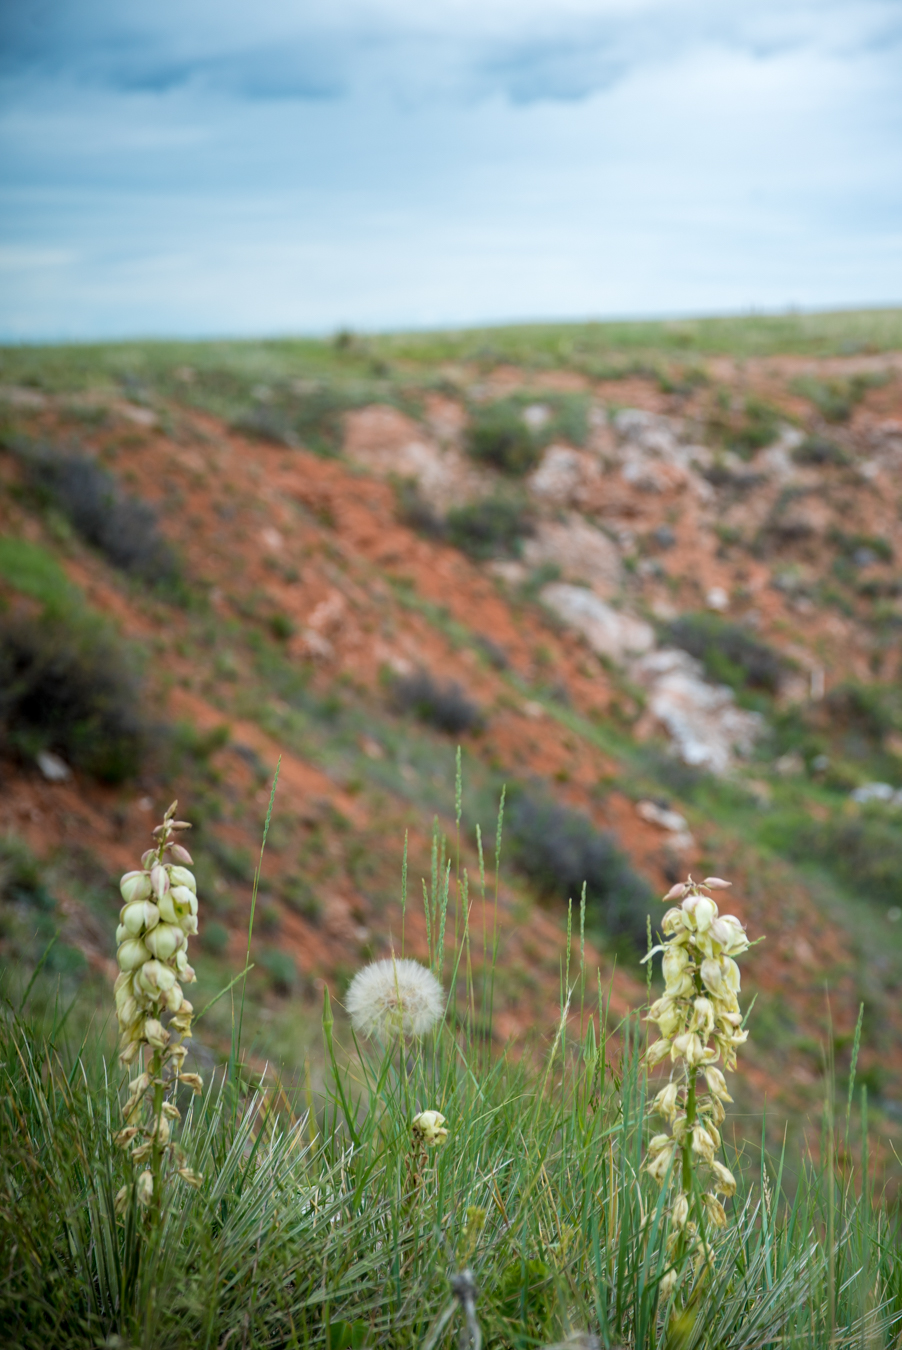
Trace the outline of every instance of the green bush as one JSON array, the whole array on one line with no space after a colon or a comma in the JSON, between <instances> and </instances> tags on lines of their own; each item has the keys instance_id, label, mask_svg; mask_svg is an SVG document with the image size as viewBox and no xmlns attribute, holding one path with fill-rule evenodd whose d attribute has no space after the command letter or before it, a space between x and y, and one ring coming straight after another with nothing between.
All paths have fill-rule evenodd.
<instances>
[{"instance_id":1,"label":"green bush","mask_svg":"<svg viewBox=\"0 0 902 1350\"><path fill-rule=\"evenodd\" d=\"M662 628L662 637L666 642L687 652L702 663L711 678L726 684L736 690L761 690L771 694L776 693L786 667L785 660L772 648L741 626L712 613L698 612L683 615Z\"/></svg>"},{"instance_id":2,"label":"green bush","mask_svg":"<svg viewBox=\"0 0 902 1350\"><path fill-rule=\"evenodd\" d=\"M106 782L120 782L139 772L149 744L149 730L142 713L140 685L123 649L106 626L82 610L66 615L52 612L41 618L0 616L0 746L30 759L42 749L58 752L67 762Z\"/></svg>"},{"instance_id":3,"label":"green bush","mask_svg":"<svg viewBox=\"0 0 902 1350\"><path fill-rule=\"evenodd\" d=\"M420 720L450 734L458 734L477 729L481 725L482 715L479 706L467 697L458 683L454 682L442 686L424 669L410 675L396 678L392 686L392 701L395 708L401 713L412 713Z\"/></svg>"},{"instance_id":4,"label":"green bush","mask_svg":"<svg viewBox=\"0 0 902 1350\"><path fill-rule=\"evenodd\" d=\"M85 541L105 555L114 566L149 583L172 587L180 581L180 571L173 549L159 531L156 514L148 503L122 492L112 475L92 459L73 454L62 454L47 446L27 446L19 450L31 489L51 501L68 519Z\"/></svg>"},{"instance_id":5,"label":"green bush","mask_svg":"<svg viewBox=\"0 0 902 1350\"><path fill-rule=\"evenodd\" d=\"M267 973L271 985L274 991L282 995L288 995L293 992L297 981L297 969L294 959L289 952L278 948L265 948L257 958L261 967Z\"/></svg>"},{"instance_id":6,"label":"green bush","mask_svg":"<svg viewBox=\"0 0 902 1350\"><path fill-rule=\"evenodd\" d=\"M495 557L517 557L522 539L531 533L533 527L529 511L523 504L504 497L491 497L449 510L446 520L447 536L450 542L476 560L485 560Z\"/></svg>"},{"instance_id":7,"label":"green bush","mask_svg":"<svg viewBox=\"0 0 902 1350\"><path fill-rule=\"evenodd\" d=\"M472 457L510 475L524 475L536 466L546 439L532 430L524 419L522 402L516 400L501 400L472 409L466 440L467 449Z\"/></svg>"},{"instance_id":8,"label":"green bush","mask_svg":"<svg viewBox=\"0 0 902 1350\"><path fill-rule=\"evenodd\" d=\"M902 906L902 823L897 812L874 804L851 816L837 810L827 821L814 820L800 813L779 815L764 822L763 839L792 861L822 865L858 896L890 906Z\"/></svg>"},{"instance_id":9,"label":"green bush","mask_svg":"<svg viewBox=\"0 0 902 1350\"><path fill-rule=\"evenodd\" d=\"M823 436L807 436L792 452L793 458L798 464L820 466L828 465L845 466L851 463L851 458L841 446Z\"/></svg>"},{"instance_id":10,"label":"green bush","mask_svg":"<svg viewBox=\"0 0 902 1350\"><path fill-rule=\"evenodd\" d=\"M781 417L779 411L761 400L750 398L745 403L743 417L738 427L734 428L729 439L730 448L743 457L748 457L775 441L779 436Z\"/></svg>"},{"instance_id":11,"label":"green bush","mask_svg":"<svg viewBox=\"0 0 902 1350\"><path fill-rule=\"evenodd\" d=\"M586 814L521 789L512 793L506 820L516 866L544 894L577 905L585 883L588 919L596 921L611 936L625 936L644 951L647 917L652 908L653 895L649 884L635 872L611 835L598 830Z\"/></svg>"}]
</instances>

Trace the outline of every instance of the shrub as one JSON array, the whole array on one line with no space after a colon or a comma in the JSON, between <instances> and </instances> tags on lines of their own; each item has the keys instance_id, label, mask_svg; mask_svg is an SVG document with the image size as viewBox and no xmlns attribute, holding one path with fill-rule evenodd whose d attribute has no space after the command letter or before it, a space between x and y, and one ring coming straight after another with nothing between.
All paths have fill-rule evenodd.
<instances>
[{"instance_id":1,"label":"shrub","mask_svg":"<svg viewBox=\"0 0 902 1350\"><path fill-rule=\"evenodd\" d=\"M443 731L453 734L474 730L481 724L482 718L478 705L466 697L459 684L453 681L442 687L427 671L421 670L411 675L397 678L392 687L392 700L397 710L404 713L414 713L419 719Z\"/></svg>"},{"instance_id":2,"label":"shrub","mask_svg":"<svg viewBox=\"0 0 902 1350\"><path fill-rule=\"evenodd\" d=\"M652 892L648 884L636 873L610 834L598 830L586 815L553 801L522 791L513 795L507 815L507 831L518 868L547 896L578 901L585 881L588 911L611 936L626 936L643 949L646 941L646 920L651 908Z\"/></svg>"},{"instance_id":3,"label":"shrub","mask_svg":"<svg viewBox=\"0 0 902 1350\"><path fill-rule=\"evenodd\" d=\"M532 523L527 509L521 504L506 498L490 497L452 509L445 520L449 541L476 560L483 560L500 556L517 556L522 538L532 532Z\"/></svg>"},{"instance_id":4,"label":"shrub","mask_svg":"<svg viewBox=\"0 0 902 1350\"><path fill-rule=\"evenodd\" d=\"M515 400L500 400L472 410L467 435L467 448L472 457L508 474L523 475L533 468L538 461L545 438L535 433L524 420L522 406Z\"/></svg>"},{"instance_id":5,"label":"shrub","mask_svg":"<svg viewBox=\"0 0 902 1350\"><path fill-rule=\"evenodd\" d=\"M736 689L757 689L774 694L778 689L785 665L783 658L768 645L755 637L740 625L728 621L715 614L701 612L681 616L664 627L663 636L667 642L687 652L701 662L711 677Z\"/></svg>"},{"instance_id":6,"label":"shrub","mask_svg":"<svg viewBox=\"0 0 902 1350\"><path fill-rule=\"evenodd\" d=\"M61 455L46 447L25 455L26 474L31 486L48 497L68 519L83 539L101 552L118 568L151 583L175 583L180 571L172 548L159 532L155 513L148 503L122 493L111 474L91 459L76 455Z\"/></svg>"},{"instance_id":7,"label":"shrub","mask_svg":"<svg viewBox=\"0 0 902 1350\"><path fill-rule=\"evenodd\" d=\"M770 444L778 438L780 426L780 413L768 404L757 399L748 399L745 404L743 418L739 426L732 433L729 446L740 455L748 456Z\"/></svg>"},{"instance_id":8,"label":"shrub","mask_svg":"<svg viewBox=\"0 0 902 1350\"><path fill-rule=\"evenodd\" d=\"M140 689L120 646L103 624L81 612L69 617L57 613L40 619L5 616L0 623L0 743L17 753L31 757L43 748L57 752L71 764L106 782L119 782L137 773L148 746L148 731L140 712Z\"/></svg>"},{"instance_id":9,"label":"shrub","mask_svg":"<svg viewBox=\"0 0 902 1350\"><path fill-rule=\"evenodd\" d=\"M793 450L792 457L798 464L820 466L827 465L846 466L851 462L850 457L842 447L825 437L815 435L807 437Z\"/></svg>"}]
</instances>

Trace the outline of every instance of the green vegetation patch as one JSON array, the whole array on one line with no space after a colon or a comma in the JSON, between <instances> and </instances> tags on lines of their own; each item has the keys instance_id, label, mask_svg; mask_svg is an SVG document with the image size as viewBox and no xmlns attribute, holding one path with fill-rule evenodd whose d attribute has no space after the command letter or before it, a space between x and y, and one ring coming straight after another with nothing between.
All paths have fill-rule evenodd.
<instances>
[{"instance_id":1,"label":"green vegetation patch","mask_svg":"<svg viewBox=\"0 0 902 1350\"><path fill-rule=\"evenodd\" d=\"M583 395L537 395L519 394L487 403L471 405L465 445L473 458L511 476L522 476L536 466L542 451L553 439L564 439L580 445L584 442L588 429L588 398Z\"/></svg>"},{"instance_id":2,"label":"green vegetation patch","mask_svg":"<svg viewBox=\"0 0 902 1350\"><path fill-rule=\"evenodd\" d=\"M59 608L73 601L78 595L77 589L70 583L58 561L42 547L24 540L11 537L0 537L0 577L13 589L38 601L47 606Z\"/></svg>"},{"instance_id":3,"label":"green vegetation patch","mask_svg":"<svg viewBox=\"0 0 902 1350\"><path fill-rule=\"evenodd\" d=\"M870 389L885 385L891 376L888 372L869 372L854 375L846 379L821 380L813 376L801 376L792 382L792 391L810 401L827 422L838 423L848 421L857 405Z\"/></svg>"},{"instance_id":4,"label":"green vegetation patch","mask_svg":"<svg viewBox=\"0 0 902 1350\"><path fill-rule=\"evenodd\" d=\"M742 626L707 611L683 615L663 627L662 636L665 641L687 652L702 663L708 676L738 691L757 690L772 694L776 693L787 668L785 658Z\"/></svg>"},{"instance_id":5,"label":"green vegetation patch","mask_svg":"<svg viewBox=\"0 0 902 1350\"><path fill-rule=\"evenodd\" d=\"M532 515L527 505L520 501L502 496L491 496L449 510L445 523L446 536L450 542L474 559L480 561L498 557L518 557L524 537L528 537L533 531Z\"/></svg>"},{"instance_id":6,"label":"green vegetation patch","mask_svg":"<svg viewBox=\"0 0 902 1350\"><path fill-rule=\"evenodd\" d=\"M645 949L647 917L652 910L653 895L649 884L635 872L611 835L597 829L587 815L550 799L523 789L512 792L506 823L517 867L545 895L578 905L585 884L588 918L612 937L626 936L638 949Z\"/></svg>"}]
</instances>

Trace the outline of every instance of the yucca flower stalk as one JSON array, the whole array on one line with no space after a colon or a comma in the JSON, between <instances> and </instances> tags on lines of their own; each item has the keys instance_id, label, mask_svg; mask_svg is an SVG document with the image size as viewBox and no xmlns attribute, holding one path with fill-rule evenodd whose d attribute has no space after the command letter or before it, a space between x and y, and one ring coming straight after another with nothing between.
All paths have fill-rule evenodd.
<instances>
[{"instance_id":1,"label":"yucca flower stalk","mask_svg":"<svg viewBox=\"0 0 902 1350\"><path fill-rule=\"evenodd\" d=\"M187 939L198 932L196 884L190 852L177 840L191 824L175 819L176 800L153 831L154 845L141 856L142 869L126 873L119 882L123 905L117 930L117 956L120 972L114 987L117 1017L121 1036L120 1060L128 1066L143 1058L143 1071L129 1083L129 1095L123 1111L125 1126L115 1137L140 1172L135 1183L137 1202L159 1217L167 1159L184 1182L197 1189L203 1178L187 1166L184 1152L171 1137L172 1124L181 1118L172 1096L179 1082L200 1093L203 1084L198 1074L183 1071L194 1008L184 996L181 984L195 981L195 974L187 960ZM130 1186L124 1186L117 1195L117 1209L122 1213L129 1204Z\"/></svg>"},{"instance_id":2,"label":"yucca flower stalk","mask_svg":"<svg viewBox=\"0 0 902 1350\"><path fill-rule=\"evenodd\" d=\"M649 1068L671 1059L671 1081L657 1093L649 1109L667 1122L671 1132L655 1134L649 1143L645 1169L658 1183L670 1185L675 1193L669 1208L670 1229L666 1247L672 1263L660 1282L661 1295L668 1298L679 1280L683 1256L691 1256L696 1272L711 1266L712 1251L705 1237L705 1227L724 1228L727 1219L720 1196L731 1197L737 1188L734 1176L715 1155L721 1144L719 1128L725 1117L725 1104L732 1101L719 1060L728 1072L736 1067L736 1049L748 1039L738 1001L741 975L735 959L751 945L741 922L732 915L721 915L709 892L726 889L730 883L714 876L698 884L691 879L676 885L663 897L664 903L678 901L665 915L661 927L667 941L651 949L645 960L661 951L666 992L649 1009L648 1020L658 1025L662 1037L649 1047L646 1058ZM705 1190L697 1188L704 1177Z\"/></svg>"}]
</instances>

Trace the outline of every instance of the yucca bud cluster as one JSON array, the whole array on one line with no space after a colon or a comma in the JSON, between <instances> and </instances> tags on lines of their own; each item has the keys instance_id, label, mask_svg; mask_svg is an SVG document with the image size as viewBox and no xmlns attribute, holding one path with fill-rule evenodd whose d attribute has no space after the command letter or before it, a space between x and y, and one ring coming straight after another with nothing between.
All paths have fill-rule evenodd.
<instances>
[{"instance_id":1,"label":"yucca bud cluster","mask_svg":"<svg viewBox=\"0 0 902 1350\"><path fill-rule=\"evenodd\" d=\"M719 1128L725 1117L724 1103L732 1102L719 1061L727 1071L735 1068L737 1048L748 1039L738 1001L740 974L736 960L750 945L743 925L733 915L721 915L710 893L725 889L731 884L713 876L697 884L690 879L670 889L663 902L676 902L665 915L661 927L667 941L651 950L645 960L661 951L665 990L649 1011L648 1020L657 1025L662 1035L649 1049L646 1060L650 1067L671 1060L671 1081L657 1093L650 1108L670 1125L670 1133L657 1134L650 1140L645 1170L661 1184L669 1178L676 1191L670 1210L669 1253L691 1252L697 1269L711 1261L711 1249L699 1234L699 1222L722 1228L727 1220L719 1195L731 1196L737 1187L733 1175L715 1156L721 1144ZM693 1174L700 1165L708 1172L708 1188L697 1203L693 1200ZM670 1294L679 1275L674 1267L662 1278L661 1293Z\"/></svg>"},{"instance_id":2,"label":"yucca bud cluster","mask_svg":"<svg viewBox=\"0 0 902 1350\"><path fill-rule=\"evenodd\" d=\"M137 1198L142 1205L158 1202L163 1155L171 1156L182 1179L196 1187L202 1178L185 1165L184 1152L170 1139L171 1123L181 1118L176 1105L164 1099L167 1089L179 1082L200 1093L203 1082L197 1074L182 1072L187 1052L185 1040L191 1036L192 1005L183 995L182 984L193 982L196 975L187 960L187 939L198 932L196 884L190 852L177 840L190 823L174 819L178 803L174 801L153 833L155 844L142 855L142 869L126 873L119 882L123 902L117 934L117 957L120 970L114 988L123 1064L132 1064L146 1048L145 1071L131 1081L124 1110L125 1128L116 1135L116 1143L127 1149L134 1164L151 1163L137 1179ZM128 1203L128 1187L123 1187L116 1199L120 1210ZM146 1102L152 1105L146 1123L138 1123Z\"/></svg>"},{"instance_id":3,"label":"yucca bud cluster","mask_svg":"<svg viewBox=\"0 0 902 1350\"><path fill-rule=\"evenodd\" d=\"M184 1036L189 1035L192 1006L184 997L181 984L194 982L195 974L187 959L187 939L198 932L196 882L188 866L193 862L190 853L177 841L180 832L190 828L188 823L173 819L177 801L168 810L161 825L152 832L157 843L142 856L142 869L125 873L119 884L123 902L116 934L120 972L115 984L116 1011L122 1039L120 1057L125 1064L132 1064L145 1044L160 1048L159 1015L165 1010L174 1016L169 1025Z\"/></svg>"}]
</instances>

